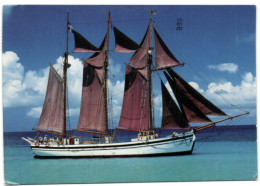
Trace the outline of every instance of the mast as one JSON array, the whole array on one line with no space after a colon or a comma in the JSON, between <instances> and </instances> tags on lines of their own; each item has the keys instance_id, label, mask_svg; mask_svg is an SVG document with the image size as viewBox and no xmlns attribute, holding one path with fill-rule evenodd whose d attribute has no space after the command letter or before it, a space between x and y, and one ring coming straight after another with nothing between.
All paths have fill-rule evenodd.
<instances>
[{"instance_id":1,"label":"mast","mask_svg":"<svg viewBox=\"0 0 260 186\"><path fill-rule=\"evenodd\" d=\"M69 28L68 30L69 22L69 11L67 11L67 23L66 27L67 31L66 34L67 32L66 39L66 47L65 58L63 68L63 72L64 88L64 116L63 133L63 137L67 138L66 129L66 99L67 93L66 95L67 91L67 69L69 65L68 62L68 36Z\"/></svg>"},{"instance_id":2,"label":"mast","mask_svg":"<svg viewBox=\"0 0 260 186\"><path fill-rule=\"evenodd\" d=\"M149 110L150 126L150 130L153 130L154 126L153 128L153 114L152 109L153 111L152 106L152 93L151 89L152 89L151 77L151 73L152 57L152 49L153 51L152 42L152 11L150 8L150 17L149 28L150 32L149 37L149 46L148 55L147 72L148 88L149 104Z\"/></svg>"},{"instance_id":3,"label":"mast","mask_svg":"<svg viewBox=\"0 0 260 186\"><path fill-rule=\"evenodd\" d=\"M107 107L108 109L107 100L107 75L108 69L107 69L109 65L109 25L110 13L110 9L108 13L108 17L107 34L107 50L105 52L104 70L104 93L105 109L105 122L106 130L105 132L107 135L108 131L108 112Z\"/></svg>"}]
</instances>

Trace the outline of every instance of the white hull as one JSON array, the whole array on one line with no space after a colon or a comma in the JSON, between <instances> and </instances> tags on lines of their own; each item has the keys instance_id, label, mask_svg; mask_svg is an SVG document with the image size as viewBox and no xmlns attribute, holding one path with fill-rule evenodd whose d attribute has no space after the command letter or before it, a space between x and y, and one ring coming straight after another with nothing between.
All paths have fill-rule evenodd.
<instances>
[{"instance_id":1,"label":"white hull","mask_svg":"<svg viewBox=\"0 0 260 186\"><path fill-rule=\"evenodd\" d=\"M33 152L36 157L54 158L73 157L108 157L133 156L154 156L159 155L182 154L187 154L192 153L195 141L195 135L193 131L184 133L179 135L147 140L142 141L113 143L91 144L65 145L51 144L47 146L43 144L38 145L30 138L22 138L29 143Z\"/></svg>"}]
</instances>

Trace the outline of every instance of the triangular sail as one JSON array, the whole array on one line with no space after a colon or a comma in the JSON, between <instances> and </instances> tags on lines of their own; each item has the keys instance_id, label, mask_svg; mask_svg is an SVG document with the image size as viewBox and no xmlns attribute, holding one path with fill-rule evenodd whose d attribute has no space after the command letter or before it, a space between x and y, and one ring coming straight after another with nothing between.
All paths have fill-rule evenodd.
<instances>
[{"instance_id":1,"label":"triangular sail","mask_svg":"<svg viewBox=\"0 0 260 186\"><path fill-rule=\"evenodd\" d=\"M183 115L178 107L169 93L163 82L161 80L162 98L162 104L163 108L162 115L162 126L160 127L167 129L176 129L185 128L189 128L189 125L185 117L183 117Z\"/></svg>"},{"instance_id":2,"label":"triangular sail","mask_svg":"<svg viewBox=\"0 0 260 186\"><path fill-rule=\"evenodd\" d=\"M211 120L202 112L200 110L192 101L178 86L176 82L177 80L173 78L173 80L165 71L164 73L174 93L180 107L182 111L182 113L184 113L186 117L189 122L199 123L204 122L210 122Z\"/></svg>"},{"instance_id":3,"label":"triangular sail","mask_svg":"<svg viewBox=\"0 0 260 186\"><path fill-rule=\"evenodd\" d=\"M175 79L178 86L181 90L193 103L197 107L205 114L208 115L215 115L217 116L226 115L225 113L208 100L198 92L184 80L175 72L171 69L167 69L167 70L171 76L171 77Z\"/></svg>"},{"instance_id":4,"label":"triangular sail","mask_svg":"<svg viewBox=\"0 0 260 186\"><path fill-rule=\"evenodd\" d=\"M155 49L156 57L156 69L160 69L167 68L180 65L180 63L177 59L171 52L161 38L155 28L154 29L155 43L156 51Z\"/></svg>"},{"instance_id":5,"label":"triangular sail","mask_svg":"<svg viewBox=\"0 0 260 186\"><path fill-rule=\"evenodd\" d=\"M63 81L52 65L50 65L50 68L48 82L45 99L41 115L36 130L41 130L53 132L61 134L63 134L64 126L63 127L64 121L64 115L63 108L64 110L63 97Z\"/></svg>"},{"instance_id":6,"label":"triangular sail","mask_svg":"<svg viewBox=\"0 0 260 186\"><path fill-rule=\"evenodd\" d=\"M107 32L99 48L100 52L97 52L95 53L87 59L86 58L85 62L92 65L93 66L99 67L103 67L105 59L105 54L106 56L105 52L107 51L107 47L108 37L109 37Z\"/></svg>"},{"instance_id":7,"label":"triangular sail","mask_svg":"<svg viewBox=\"0 0 260 186\"><path fill-rule=\"evenodd\" d=\"M107 128L105 118L105 113L104 94L101 82L99 78L99 73L103 71L102 67L95 67L89 64L86 63L84 64L83 81L82 96L80 114L79 120L77 128L79 130L96 131L100 132L105 133L107 132Z\"/></svg>"},{"instance_id":8,"label":"triangular sail","mask_svg":"<svg viewBox=\"0 0 260 186\"><path fill-rule=\"evenodd\" d=\"M132 40L127 36L115 27L113 27L114 31L116 45L115 43L115 49L114 49L116 52L127 53L133 52L140 48L140 47L137 43Z\"/></svg>"},{"instance_id":9,"label":"triangular sail","mask_svg":"<svg viewBox=\"0 0 260 186\"><path fill-rule=\"evenodd\" d=\"M92 44L79 33L77 32L73 29L71 29L71 30L74 35L75 43L75 47L73 52L96 52L100 50Z\"/></svg>"},{"instance_id":10,"label":"triangular sail","mask_svg":"<svg viewBox=\"0 0 260 186\"><path fill-rule=\"evenodd\" d=\"M146 33L140 45L142 47L138 50L137 50L131 58L130 61L134 66L136 68L145 68L143 67L147 66L148 58L149 42L149 38L151 30L150 32L150 28L149 30L151 22L148 26Z\"/></svg>"},{"instance_id":11,"label":"triangular sail","mask_svg":"<svg viewBox=\"0 0 260 186\"><path fill-rule=\"evenodd\" d=\"M136 131L143 130L149 130L149 116L148 112L149 102L147 85L147 81L141 74L138 70L126 64L125 87L124 94L123 103L120 120L119 123L119 127Z\"/></svg>"},{"instance_id":12,"label":"triangular sail","mask_svg":"<svg viewBox=\"0 0 260 186\"><path fill-rule=\"evenodd\" d=\"M178 107L172 98L170 94L165 86L161 80L162 96L162 109L163 107L162 116L162 128L169 129L176 129L185 128L189 128L189 125L185 117L183 117L183 115Z\"/></svg>"}]
</instances>

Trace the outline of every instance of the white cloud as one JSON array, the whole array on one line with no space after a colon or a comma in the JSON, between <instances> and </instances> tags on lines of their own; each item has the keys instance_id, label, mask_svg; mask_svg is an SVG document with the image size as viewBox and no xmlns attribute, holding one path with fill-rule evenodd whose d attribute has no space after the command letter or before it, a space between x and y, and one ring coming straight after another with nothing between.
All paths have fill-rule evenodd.
<instances>
[{"instance_id":1,"label":"white cloud","mask_svg":"<svg viewBox=\"0 0 260 186\"><path fill-rule=\"evenodd\" d=\"M19 61L20 58L17 55L17 54L11 51L6 51L3 55L3 64L2 62L4 82L10 81L13 80L21 80L22 82L23 78L24 68L21 63L16 62Z\"/></svg>"},{"instance_id":2,"label":"white cloud","mask_svg":"<svg viewBox=\"0 0 260 186\"><path fill-rule=\"evenodd\" d=\"M79 116L80 110L79 106L78 108L71 108L67 109L67 113L69 113L69 116Z\"/></svg>"},{"instance_id":3,"label":"white cloud","mask_svg":"<svg viewBox=\"0 0 260 186\"><path fill-rule=\"evenodd\" d=\"M112 83L109 79L108 81L108 85L110 94L112 91L112 104L114 117L115 115L116 117L120 116L121 112L122 105L124 92L124 86L125 82L123 80L122 82L118 80L114 83Z\"/></svg>"},{"instance_id":4,"label":"white cloud","mask_svg":"<svg viewBox=\"0 0 260 186\"><path fill-rule=\"evenodd\" d=\"M114 60L111 58L109 60L110 71L113 72L111 73L115 75L116 74L120 72L121 72L121 65L118 63L115 64Z\"/></svg>"},{"instance_id":5,"label":"white cloud","mask_svg":"<svg viewBox=\"0 0 260 186\"><path fill-rule=\"evenodd\" d=\"M224 71L222 72L226 71L230 73L236 73L238 70L238 65L233 63L221 63L223 64L215 65L209 65L208 68L210 69L214 69L220 71Z\"/></svg>"},{"instance_id":6,"label":"white cloud","mask_svg":"<svg viewBox=\"0 0 260 186\"><path fill-rule=\"evenodd\" d=\"M238 85L234 85L230 82L219 83L213 82L208 85L208 88L206 92L206 95L212 102L217 104L223 106L228 103L226 101L235 105L241 105L245 108L251 108L256 106L256 77L253 76L251 72L247 72L242 76L242 80L240 84Z\"/></svg>"},{"instance_id":7,"label":"white cloud","mask_svg":"<svg viewBox=\"0 0 260 186\"><path fill-rule=\"evenodd\" d=\"M154 111L156 116L157 114L157 118L154 119L158 119L161 115L162 117L162 96L160 95L158 95L154 97Z\"/></svg>"},{"instance_id":8,"label":"white cloud","mask_svg":"<svg viewBox=\"0 0 260 186\"><path fill-rule=\"evenodd\" d=\"M46 88L48 77L49 69L47 68L43 69L42 69L37 72L29 70L31 71L26 72L23 83L26 88L27 89L31 89L37 92L42 95L45 94L46 90Z\"/></svg>"},{"instance_id":9,"label":"white cloud","mask_svg":"<svg viewBox=\"0 0 260 186\"><path fill-rule=\"evenodd\" d=\"M236 35L235 39L236 43L241 44L241 43L245 43L254 42L256 37L255 33L248 33L247 35L243 35L243 36Z\"/></svg>"},{"instance_id":10,"label":"white cloud","mask_svg":"<svg viewBox=\"0 0 260 186\"><path fill-rule=\"evenodd\" d=\"M29 116L33 118L39 118L41 114L42 110L42 107L35 107L31 108L27 113L27 116Z\"/></svg>"},{"instance_id":11,"label":"white cloud","mask_svg":"<svg viewBox=\"0 0 260 186\"><path fill-rule=\"evenodd\" d=\"M49 67L35 71L29 70L31 71L24 72L24 67L19 61L17 54L11 51L6 51L8 52L3 53L3 103L4 107L34 106L35 107L42 106L46 92L48 76L49 72ZM69 102L73 106L80 104L80 100L82 88L82 64L79 59L69 56L69 60L72 65L68 71L68 83L69 91L68 93L70 97ZM59 72L62 72L62 63L64 59L60 56L54 66Z\"/></svg>"},{"instance_id":12,"label":"white cloud","mask_svg":"<svg viewBox=\"0 0 260 186\"><path fill-rule=\"evenodd\" d=\"M202 93L205 91L199 87L198 83L194 82L189 82L189 86L190 85L199 92Z\"/></svg>"},{"instance_id":13,"label":"white cloud","mask_svg":"<svg viewBox=\"0 0 260 186\"><path fill-rule=\"evenodd\" d=\"M165 86L172 97L175 97L171 88L168 82L168 80L165 84Z\"/></svg>"},{"instance_id":14,"label":"white cloud","mask_svg":"<svg viewBox=\"0 0 260 186\"><path fill-rule=\"evenodd\" d=\"M75 107L79 105L81 100L82 88L83 67L83 65L79 58L75 58L72 56L68 56L68 60L71 65L67 72L68 93L69 103L69 104L71 107ZM64 61L64 57L60 57L56 60L57 62L54 66L57 70L58 68L58 71L62 76L63 72L62 65Z\"/></svg>"},{"instance_id":15,"label":"white cloud","mask_svg":"<svg viewBox=\"0 0 260 186\"><path fill-rule=\"evenodd\" d=\"M8 51L3 54L3 103L4 107L22 106L27 105L32 105L36 106L37 102L37 101L41 100L41 97L38 91L40 91L38 86L34 87L32 87L32 83L36 80L35 77L30 77L33 79L29 80L28 78L32 75L30 70L24 77L24 68L22 64L18 62L19 58L16 53L15 53L11 51Z\"/></svg>"}]
</instances>

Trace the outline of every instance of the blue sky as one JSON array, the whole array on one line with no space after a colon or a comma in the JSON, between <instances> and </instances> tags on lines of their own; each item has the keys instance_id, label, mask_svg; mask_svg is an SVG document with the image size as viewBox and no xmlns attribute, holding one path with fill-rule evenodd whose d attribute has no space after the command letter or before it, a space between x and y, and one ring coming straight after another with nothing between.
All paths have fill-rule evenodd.
<instances>
[{"instance_id":1,"label":"blue sky","mask_svg":"<svg viewBox=\"0 0 260 186\"><path fill-rule=\"evenodd\" d=\"M3 74L3 95L4 131L28 131L36 126L44 99L46 88L49 61L53 63L58 70L65 50L66 24L66 11L70 10L70 22L73 28L79 32L91 42L98 47L101 43L106 31L108 11L110 8L112 23L136 42L140 43L148 25L150 8L157 12L157 16L153 18L155 27L172 52L181 62L185 62L185 66L176 68L177 72L187 81L196 88L204 95L227 113L231 115L243 112L230 106L231 103L249 111L251 114L239 122L239 124L256 124L256 80L255 25L256 21L255 6L92 6L39 6L4 6L3 13L3 62L2 66ZM82 58L86 58L92 54L86 53L70 53L70 59L71 67L68 72L69 80L69 98L71 128L76 128L80 104L82 68ZM113 100L114 123L117 124L120 113L124 83L124 62L128 62L131 54L123 54L110 51L110 84ZM156 125L160 126L161 101L158 77L154 82ZM74 43L73 34L69 34L69 51L73 51ZM114 49L114 41L113 30L110 30L110 50ZM176 30L177 24L177 18L182 18L182 30Z\"/></svg>"}]
</instances>

